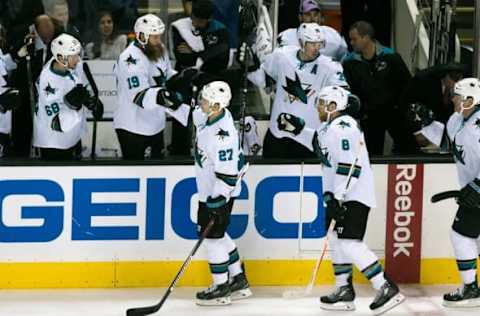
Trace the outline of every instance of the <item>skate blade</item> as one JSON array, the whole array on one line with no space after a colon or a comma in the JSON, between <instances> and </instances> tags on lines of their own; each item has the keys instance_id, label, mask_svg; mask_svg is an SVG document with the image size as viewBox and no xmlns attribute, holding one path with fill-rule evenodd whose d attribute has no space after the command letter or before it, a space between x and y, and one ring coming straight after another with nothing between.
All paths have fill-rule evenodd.
<instances>
[{"instance_id":1,"label":"skate blade","mask_svg":"<svg viewBox=\"0 0 480 316\"><path fill-rule=\"evenodd\" d=\"M380 315L386 312L400 304L405 300L405 296L400 293L399 293L393 297L387 302L382 306L372 311L374 315Z\"/></svg>"},{"instance_id":2,"label":"skate blade","mask_svg":"<svg viewBox=\"0 0 480 316\"><path fill-rule=\"evenodd\" d=\"M233 292L232 292L231 296L231 300L238 300L245 299L253 295L250 289L248 288L245 289L243 289Z\"/></svg>"},{"instance_id":3,"label":"skate blade","mask_svg":"<svg viewBox=\"0 0 480 316\"><path fill-rule=\"evenodd\" d=\"M464 308L479 307L480 305L480 298L471 298L473 299L469 299L455 302L450 301L446 301L444 300L442 304L444 307L457 308Z\"/></svg>"},{"instance_id":4,"label":"skate blade","mask_svg":"<svg viewBox=\"0 0 480 316\"><path fill-rule=\"evenodd\" d=\"M329 304L321 302L320 303L320 308L325 310L338 311L353 311L357 308L355 308L355 304L352 302L338 302L333 304Z\"/></svg>"},{"instance_id":5,"label":"skate blade","mask_svg":"<svg viewBox=\"0 0 480 316\"><path fill-rule=\"evenodd\" d=\"M197 305L202 306L219 306L230 305L231 303L231 297L229 296L227 297L222 297L209 300L201 300L197 299L196 302Z\"/></svg>"}]
</instances>

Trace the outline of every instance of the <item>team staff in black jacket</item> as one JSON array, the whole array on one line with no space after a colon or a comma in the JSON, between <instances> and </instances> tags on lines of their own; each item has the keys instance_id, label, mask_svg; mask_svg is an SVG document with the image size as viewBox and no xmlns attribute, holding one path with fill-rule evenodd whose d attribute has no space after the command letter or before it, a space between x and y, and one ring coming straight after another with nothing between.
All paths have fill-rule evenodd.
<instances>
[{"instance_id":1,"label":"team staff in black jacket","mask_svg":"<svg viewBox=\"0 0 480 316\"><path fill-rule=\"evenodd\" d=\"M227 68L229 60L229 35L225 25L213 18L214 6L212 0L197 0L193 1L183 0L185 14L189 14L191 10L191 16L174 22L171 29L173 44L173 51L176 61L176 70L180 71L186 68L195 67L206 73L214 75L220 75ZM172 141L169 152L173 155L190 155L191 141L191 136L189 130L177 122L172 122Z\"/></svg>"},{"instance_id":2,"label":"team staff in black jacket","mask_svg":"<svg viewBox=\"0 0 480 316\"><path fill-rule=\"evenodd\" d=\"M361 118L361 125L364 131L368 151L374 155L382 155L384 150L385 130L389 132L394 140L394 153L406 153L415 151L414 140L407 138L414 137L403 132L404 116L403 110L399 106L399 99L411 76L407 67L400 56L391 49L383 46L376 41L374 28L368 22L360 21L353 24L350 30L350 42L355 52L349 53L343 60L344 74L353 94L358 95L362 103Z\"/></svg>"}]
</instances>

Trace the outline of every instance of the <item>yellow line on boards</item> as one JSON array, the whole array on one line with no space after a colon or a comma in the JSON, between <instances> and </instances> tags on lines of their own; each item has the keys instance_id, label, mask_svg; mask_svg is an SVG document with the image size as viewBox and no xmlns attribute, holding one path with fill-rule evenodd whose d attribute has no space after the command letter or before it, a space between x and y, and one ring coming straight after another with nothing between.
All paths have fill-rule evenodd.
<instances>
[{"instance_id":1,"label":"yellow line on boards","mask_svg":"<svg viewBox=\"0 0 480 316\"><path fill-rule=\"evenodd\" d=\"M117 288L140 287L161 287L169 284L177 272L182 262L178 261L113 261L111 262L66 262L0 263L0 288L7 289L56 288ZM310 279L315 260L249 260L245 262L249 283L254 286L275 286L306 285ZM421 284L438 284L459 283L459 278L455 260L450 258L432 258L430 259L422 259L421 272ZM205 286L210 284L211 280L207 261L192 261L180 281L178 286ZM334 280L330 261L326 261L321 265L316 284L333 284ZM354 281L361 283L367 283L366 278L354 268Z\"/></svg>"}]
</instances>

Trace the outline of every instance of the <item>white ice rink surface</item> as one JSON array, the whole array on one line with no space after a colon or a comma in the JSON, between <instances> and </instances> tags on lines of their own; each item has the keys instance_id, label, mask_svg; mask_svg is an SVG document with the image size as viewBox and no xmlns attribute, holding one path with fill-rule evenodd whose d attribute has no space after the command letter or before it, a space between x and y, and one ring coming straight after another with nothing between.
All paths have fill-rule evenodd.
<instances>
[{"instance_id":1,"label":"white ice rink surface","mask_svg":"<svg viewBox=\"0 0 480 316\"><path fill-rule=\"evenodd\" d=\"M35 316L116 316L125 315L126 308L156 304L163 294L165 289L120 289L118 290L62 290L14 291L6 290L0 291L0 316ZM356 304L357 310L353 312L331 312L320 310L318 296L329 292L331 287L324 286L315 288L313 294L309 297L297 299L282 299L282 294L285 290L294 288L274 287L259 287L253 288L254 296L248 299L234 302L231 306L213 307L204 307L196 306L193 297L200 288L180 288L174 291L160 311L153 315L184 316L194 315L199 316L283 316L299 315L304 316L317 315L333 315L337 316L350 315L372 315L368 307L373 298L374 292L366 285L355 286L357 293ZM455 285L441 286L410 286L402 285L401 289L408 299L402 304L384 315L400 315L428 316L449 315L459 316L468 315L480 315L480 308L466 309L447 309L441 306L441 296L446 292L454 289Z\"/></svg>"}]
</instances>

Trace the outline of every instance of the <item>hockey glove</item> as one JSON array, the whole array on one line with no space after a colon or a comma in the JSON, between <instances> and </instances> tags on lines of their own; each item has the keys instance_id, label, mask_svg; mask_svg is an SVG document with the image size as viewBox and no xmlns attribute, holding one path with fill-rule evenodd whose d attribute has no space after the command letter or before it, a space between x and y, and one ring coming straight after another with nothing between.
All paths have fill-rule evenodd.
<instances>
[{"instance_id":1,"label":"hockey glove","mask_svg":"<svg viewBox=\"0 0 480 316\"><path fill-rule=\"evenodd\" d=\"M460 190L460 195L457 200L457 203L461 206L465 207L466 208L480 208L480 179L475 179Z\"/></svg>"},{"instance_id":2,"label":"hockey glove","mask_svg":"<svg viewBox=\"0 0 480 316\"><path fill-rule=\"evenodd\" d=\"M177 92L168 90L163 88L162 88L158 91L156 100L157 104L173 110L177 110L183 102L183 99L181 94Z\"/></svg>"},{"instance_id":3,"label":"hockey glove","mask_svg":"<svg viewBox=\"0 0 480 316\"><path fill-rule=\"evenodd\" d=\"M237 55L237 59L238 63L242 66L242 69L247 66L247 72L253 72L260 68L261 63L256 55L249 46L245 43L243 43L240 47L239 51Z\"/></svg>"},{"instance_id":4,"label":"hockey glove","mask_svg":"<svg viewBox=\"0 0 480 316\"><path fill-rule=\"evenodd\" d=\"M96 121L97 120L101 120L103 116L104 110L104 106L101 100L95 97L90 97L92 98L89 98L85 105L91 112L92 110L92 114Z\"/></svg>"},{"instance_id":5,"label":"hockey glove","mask_svg":"<svg viewBox=\"0 0 480 316\"><path fill-rule=\"evenodd\" d=\"M64 98L65 104L70 108L77 111L81 109L83 105L87 104L87 103L90 98L90 96L87 90L83 85L77 83L76 87L66 94Z\"/></svg>"},{"instance_id":6,"label":"hockey glove","mask_svg":"<svg viewBox=\"0 0 480 316\"><path fill-rule=\"evenodd\" d=\"M302 131L305 125L305 121L301 118L295 116L291 114L285 113L281 113L277 118L277 122L278 128L279 130L288 132L297 135Z\"/></svg>"},{"instance_id":7,"label":"hockey glove","mask_svg":"<svg viewBox=\"0 0 480 316\"><path fill-rule=\"evenodd\" d=\"M0 113L4 113L15 108L19 105L19 90L10 88L0 95Z\"/></svg>"},{"instance_id":8,"label":"hockey glove","mask_svg":"<svg viewBox=\"0 0 480 316\"><path fill-rule=\"evenodd\" d=\"M214 219L216 225L225 225L228 218L227 202L225 197L223 196L219 196L215 198L208 197L206 202L208 210L209 218L210 219Z\"/></svg>"},{"instance_id":9,"label":"hockey glove","mask_svg":"<svg viewBox=\"0 0 480 316\"><path fill-rule=\"evenodd\" d=\"M326 212L327 210L327 217L331 217L337 221L341 221L344 220L347 210L345 206L341 206L339 202L334 196L332 192L325 192L323 196L324 201L327 207Z\"/></svg>"},{"instance_id":10,"label":"hockey glove","mask_svg":"<svg viewBox=\"0 0 480 316\"><path fill-rule=\"evenodd\" d=\"M420 103L412 103L408 108L406 114L407 125L410 131L413 133L419 132L423 128L431 124L434 120L434 114L432 110L428 108L424 105Z\"/></svg>"}]
</instances>

